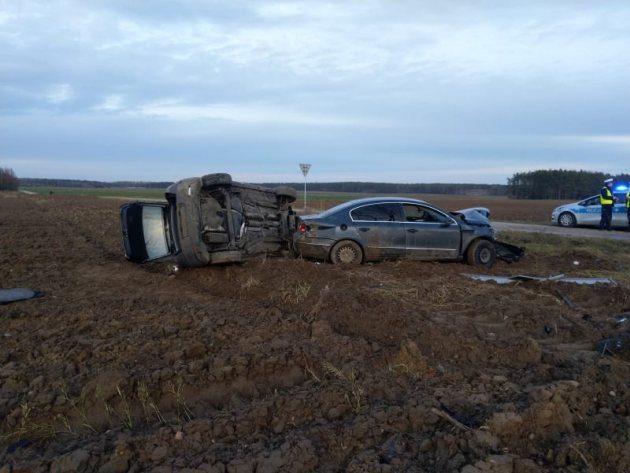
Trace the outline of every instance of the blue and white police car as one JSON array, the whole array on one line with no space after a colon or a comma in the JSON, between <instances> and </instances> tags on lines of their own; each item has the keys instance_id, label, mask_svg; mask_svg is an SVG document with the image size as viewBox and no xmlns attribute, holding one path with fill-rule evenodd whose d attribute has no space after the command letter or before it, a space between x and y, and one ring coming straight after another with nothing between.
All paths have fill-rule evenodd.
<instances>
[{"instance_id":1,"label":"blue and white police car","mask_svg":"<svg viewBox=\"0 0 630 473\"><path fill-rule=\"evenodd\" d=\"M551 223L564 227L587 226L598 226L601 218L601 212L600 195L598 194L575 203L571 203L560 206L554 209L551 216ZM618 199L613 208L612 226L628 227L627 210L625 204L628 185L616 185L613 190L613 193Z\"/></svg>"}]
</instances>

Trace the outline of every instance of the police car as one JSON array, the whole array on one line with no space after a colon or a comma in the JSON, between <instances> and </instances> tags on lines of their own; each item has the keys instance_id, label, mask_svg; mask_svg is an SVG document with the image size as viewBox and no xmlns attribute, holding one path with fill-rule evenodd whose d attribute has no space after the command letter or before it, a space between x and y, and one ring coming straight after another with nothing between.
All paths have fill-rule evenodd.
<instances>
[{"instance_id":1,"label":"police car","mask_svg":"<svg viewBox=\"0 0 630 473\"><path fill-rule=\"evenodd\" d=\"M578 225L589 226L598 226L601 218L601 212L600 195L598 194L577 202L563 205L554 209L551 216L551 223L564 227L574 227ZM627 210L625 204L628 186L624 185L618 185L613 189L613 193L618 199L613 208L612 226L628 227Z\"/></svg>"}]
</instances>

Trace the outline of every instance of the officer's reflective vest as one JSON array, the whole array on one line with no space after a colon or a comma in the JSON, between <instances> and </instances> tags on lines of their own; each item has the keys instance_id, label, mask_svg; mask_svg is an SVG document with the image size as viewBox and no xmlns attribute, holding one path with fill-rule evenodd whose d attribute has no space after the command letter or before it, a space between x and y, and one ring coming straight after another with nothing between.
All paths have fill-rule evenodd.
<instances>
[{"instance_id":1,"label":"officer's reflective vest","mask_svg":"<svg viewBox=\"0 0 630 473\"><path fill-rule=\"evenodd\" d=\"M612 205L613 203L613 195L611 191L608 187L604 186L601 190L600 197L600 204L603 205Z\"/></svg>"},{"instance_id":2,"label":"officer's reflective vest","mask_svg":"<svg viewBox=\"0 0 630 473\"><path fill-rule=\"evenodd\" d=\"M628 191L626 195L626 208L629 209L630 209L630 191Z\"/></svg>"}]
</instances>

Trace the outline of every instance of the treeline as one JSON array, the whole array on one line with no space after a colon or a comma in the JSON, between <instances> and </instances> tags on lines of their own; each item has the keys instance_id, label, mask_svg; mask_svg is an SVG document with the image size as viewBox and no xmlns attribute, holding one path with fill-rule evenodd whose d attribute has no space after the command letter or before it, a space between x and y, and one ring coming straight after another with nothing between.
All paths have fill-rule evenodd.
<instances>
[{"instance_id":1,"label":"treeline","mask_svg":"<svg viewBox=\"0 0 630 473\"><path fill-rule=\"evenodd\" d=\"M173 182L156 182L134 181L122 181L108 182L85 180L63 179L26 178L19 178L19 186L42 187L61 187L84 188L131 188L129 187L166 189Z\"/></svg>"},{"instance_id":2,"label":"treeline","mask_svg":"<svg viewBox=\"0 0 630 473\"><path fill-rule=\"evenodd\" d=\"M12 169L0 167L0 191L17 190L19 184L18 179Z\"/></svg>"},{"instance_id":3,"label":"treeline","mask_svg":"<svg viewBox=\"0 0 630 473\"><path fill-rule=\"evenodd\" d=\"M333 192L371 193L378 194L396 194L400 193L409 194L441 194L464 195L483 195L502 196L506 195L506 185L496 184L430 183L403 184L393 183L351 182L342 182L320 183L307 183L307 189L310 191ZM297 190L303 189L305 183L262 183L263 186L273 187L282 185L294 188Z\"/></svg>"},{"instance_id":4,"label":"treeline","mask_svg":"<svg viewBox=\"0 0 630 473\"><path fill-rule=\"evenodd\" d=\"M507 190L508 197L519 199L546 199L577 200L599 192L603 185L603 181L611 176L605 173L600 172L565 170L538 170L529 172L517 173L508 179ZM629 174L622 174L615 177L616 183L628 183L630 178Z\"/></svg>"}]
</instances>

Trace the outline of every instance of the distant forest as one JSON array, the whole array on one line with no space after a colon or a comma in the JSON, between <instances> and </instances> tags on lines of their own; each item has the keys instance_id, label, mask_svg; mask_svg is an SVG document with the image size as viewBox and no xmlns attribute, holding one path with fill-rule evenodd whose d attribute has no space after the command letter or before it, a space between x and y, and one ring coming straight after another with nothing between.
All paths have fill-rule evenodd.
<instances>
[{"instance_id":1,"label":"distant forest","mask_svg":"<svg viewBox=\"0 0 630 473\"><path fill-rule=\"evenodd\" d=\"M409 194L441 194L464 195L483 195L502 196L506 195L506 185L492 184L478 184L428 183L424 184L420 183L412 184L384 183L362 182L346 182L316 183L307 183L307 188L311 191L334 192L372 193L377 194L396 194L400 193ZM260 185L271 187L280 186L288 186L300 190L304 188L304 183L264 183Z\"/></svg>"},{"instance_id":2,"label":"distant forest","mask_svg":"<svg viewBox=\"0 0 630 473\"><path fill-rule=\"evenodd\" d=\"M323 183L311 182L307 183L308 191L365 193L376 194L442 194L465 195L504 196L517 199L546 199L575 200L597 193L603 184L603 180L611 176L603 172L560 170L540 170L513 174L506 185L494 184L482 184L424 183L408 184L361 182L337 182ZM125 181L107 182L83 180L57 179L19 178L19 186L48 187L126 188L144 188L165 189L173 182L159 182ZM299 190L303 189L303 182L295 183L265 183L257 184L270 187L288 186ZM617 183L627 184L630 180L630 175L622 174L615 177Z\"/></svg>"},{"instance_id":3,"label":"distant forest","mask_svg":"<svg viewBox=\"0 0 630 473\"><path fill-rule=\"evenodd\" d=\"M517 173L508 179L507 192L508 197L519 199L547 199L576 200L598 193L603 185L603 181L612 176L608 174L599 172L564 170L538 170L530 172ZM616 184L627 184L630 179L630 175L626 174L615 175Z\"/></svg>"}]
</instances>

